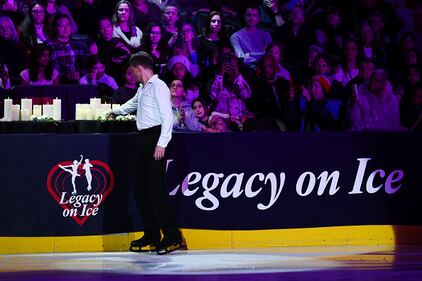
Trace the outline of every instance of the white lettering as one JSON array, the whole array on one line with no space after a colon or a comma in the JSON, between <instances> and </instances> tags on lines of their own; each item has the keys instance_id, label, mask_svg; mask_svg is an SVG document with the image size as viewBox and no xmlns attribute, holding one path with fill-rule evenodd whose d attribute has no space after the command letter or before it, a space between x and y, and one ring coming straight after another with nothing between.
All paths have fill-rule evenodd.
<instances>
[{"instance_id":1,"label":"white lettering","mask_svg":"<svg viewBox=\"0 0 422 281\"><path fill-rule=\"evenodd\" d=\"M269 179L271 183L271 193L270 200L267 206L264 205L260 203L257 206L259 210L266 210L272 207L274 204L278 199L284 186L285 180L285 173L280 173L280 182L278 190L277 187L277 180L275 174L271 173L267 175L267 176L264 183L266 184Z\"/></svg>"},{"instance_id":2,"label":"white lettering","mask_svg":"<svg viewBox=\"0 0 422 281\"><path fill-rule=\"evenodd\" d=\"M329 191L329 195L333 195L341 188L337 186L340 174L339 171L335 171L328 176L328 173L329 172L325 171L319 175L318 180L320 180L317 194L320 196L324 193L326 188L330 181L331 181L331 183Z\"/></svg>"},{"instance_id":3,"label":"white lettering","mask_svg":"<svg viewBox=\"0 0 422 281\"><path fill-rule=\"evenodd\" d=\"M373 186L373 182L375 177L377 173L379 173L381 178L384 178L385 176L385 171L380 169L378 170L376 170L369 175L366 185L367 192L371 194L375 193L381 189L383 185L383 184L380 185L376 187Z\"/></svg>"},{"instance_id":4,"label":"white lettering","mask_svg":"<svg viewBox=\"0 0 422 281\"><path fill-rule=\"evenodd\" d=\"M315 186L316 180L315 175L311 172L304 172L299 178L296 185L296 191L298 195L302 196L306 196L310 194L313 190ZM303 192L303 185L305 180L308 175L309 177L309 182L307 188L305 192Z\"/></svg>"},{"instance_id":5,"label":"white lettering","mask_svg":"<svg viewBox=\"0 0 422 281\"><path fill-rule=\"evenodd\" d=\"M354 185L352 191L351 191L347 194L359 194L363 193L361 189L362 184L367 164L368 161L372 159L373 158L358 158L359 164L358 170L356 175Z\"/></svg>"}]
</instances>

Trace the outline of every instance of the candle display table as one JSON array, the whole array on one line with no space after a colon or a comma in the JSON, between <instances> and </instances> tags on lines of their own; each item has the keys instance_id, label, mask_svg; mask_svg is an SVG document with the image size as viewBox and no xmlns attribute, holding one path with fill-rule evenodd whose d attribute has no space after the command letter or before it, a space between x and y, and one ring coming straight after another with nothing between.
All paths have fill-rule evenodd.
<instances>
[{"instance_id":1,"label":"candle display table","mask_svg":"<svg viewBox=\"0 0 422 281\"><path fill-rule=\"evenodd\" d=\"M60 99L62 108L61 113L61 118L64 120L75 120L75 107L77 103L89 103L91 98L100 97L96 86L90 85L59 85L57 86L17 86L9 91L1 91L0 94L2 98L0 106L1 110L3 110L2 100L8 97L12 98L15 104L20 104L21 99L30 98L32 99L32 104L36 105L41 104L53 104L53 100L56 98ZM1 116L3 116L2 112Z\"/></svg>"}]
</instances>

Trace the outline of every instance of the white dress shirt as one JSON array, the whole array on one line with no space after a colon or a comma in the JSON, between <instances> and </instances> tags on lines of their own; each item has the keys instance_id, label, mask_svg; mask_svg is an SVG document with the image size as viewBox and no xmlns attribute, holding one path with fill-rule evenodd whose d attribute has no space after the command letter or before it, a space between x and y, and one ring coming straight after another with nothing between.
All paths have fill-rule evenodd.
<instances>
[{"instance_id":1,"label":"white dress shirt","mask_svg":"<svg viewBox=\"0 0 422 281\"><path fill-rule=\"evenodd\" d=\"M138 130L142 130L156 126L161 125L161 133L157 145L166 148L172 136L173 116L170 95L170 90L164 82L158 78L158 75L153 75L147 82L144 87L140 86L135 96L124 104L119 108L113 111L114 114L120 115L124 115L137 111L136 122Z\"/></svg>"}]
</instances>

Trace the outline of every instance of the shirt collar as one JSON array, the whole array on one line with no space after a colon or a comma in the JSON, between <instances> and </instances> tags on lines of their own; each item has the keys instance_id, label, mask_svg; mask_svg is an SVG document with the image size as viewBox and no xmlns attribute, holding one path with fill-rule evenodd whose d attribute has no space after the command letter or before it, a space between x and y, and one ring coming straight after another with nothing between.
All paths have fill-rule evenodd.
<instances>
[{"instance_id":1,"label":"shirt collar","mask_svg":"<svg viewBox=\"0 0 422 281\"><path fill-rule=\"evenodd\" d=\"M145 86L149 84L150 83L152 83L158 79L158 76L159 75L155 74L151 77L150 78L145 84Z\"/></svg>"}]
</instances>

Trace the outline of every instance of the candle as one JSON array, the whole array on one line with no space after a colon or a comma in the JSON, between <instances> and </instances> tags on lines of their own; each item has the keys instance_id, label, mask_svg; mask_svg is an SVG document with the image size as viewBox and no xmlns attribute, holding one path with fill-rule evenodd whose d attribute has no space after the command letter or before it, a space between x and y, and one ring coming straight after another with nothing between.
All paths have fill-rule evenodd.
<instances>
[{"instance_id":1,"label":"candle","mask_svg":"<svg viewBox=\"0 0 422 281\"><path fill-rule=\"evenodd\" d=\"M99 98L90 98L90 105L92 109L94 109L100 107L101 107L101 99Z\"/></svg>"},{"instance_id":2,"label":"candle","mask_svg":"<svg viewBox=\"0 0 422 281\"><path fill-rule=\"evenodd\" d=\"M75 120L82 120L81 117L82 108L82 104L76 104L75 115Z\"/></svg>"},{"instance_id":3,"label":"candle","mask_svg":"<svg viewBox=\"0 0 422 281\"><path fill-rule=\"evenodd\" d=\"M33 115L37 117L40 117L41 115L42 110L41 109L41 105L33 105Z\"/></svg>"},{"instance_id":4,"label":"candle","mask_svg":"<svg viewBox=\"0 0 422 281\"><path fill-rule=\"evenodd\" d=\"M30 119L30 110L26 109L21 109L21 121L29 121Z\"/></svg>"},{"instance_id":5,"label":"candle","mask_svg":"<svg viewBox=\"0 0 422 281\"><path fill-rule=\"evenodd\" d=\"M53 105L51 104L44 104L42 107L43 115L47 116L52 118L53 116Z\"/></svg>"},{"instance_id":6,"label":"candle","mask_svg":"<svg viewBox=\"0 0 422 281\"><path fill-rule=\"evenodd\" d=\"M57 121L60 121L61 119L61 99L56 98L56 99L53 100L53 119Z\"/></svg>"},{"instance_id":7,"label":"candle","mask_svg":"<svg viewBox=\"0 0 422 281\"><path fill-rule=\"evenodd\" d=\"M12 119L12 111L13 103L12 99L8 98L6 99L4 99L4 120L7 121L11 121Z\"/></svg>"},{"instance_id":8,"label":"candle","mask_svg":"<svg viewBox=\"0 0 422 281\"><path fill-rule=\"evenodd\" d=\"M101 104L101 109L102 107L103 111L109 112L112 108L112 105L110 104Z\"/></svg>"},{"instance_id":9,"label":"candle","mask_svg":"<svg viewBox=\"0 0 422 281\"><path fill-rule=\"evenodd\" d=\"M95 108L94 115L94 119L96 119L103 114L104 110L101 108L97 108L96 110Z\"/></svg>"},{"instance_id":10,"label":"candle","mask_svg":"<svg viewBox=\"0 0 422 281\"><path fill-rule=\"evenodd\" d=\"M12 108L12 121L19 121L20 119L20 105L13 105Z\"/></svg>"},{"instance_id":11,"label":"candle","mask_svg":"<svg viewBox=\"0 0 422 281\"><path fill-rule=\"evenodd\" d=\"M113 111L117 109L122 105L118 104L112 104L112 109Z\"/></svg>"},{"instance_id":12,"label":"candle","mask_svg":"<svg viewBox=\"0 0 422 281\"><path fill-rule=\"evenodd\" d=\"M32 99L28 99L24 98L26 99L21 99L21 109L24 110L28 110L30 113L31 115L32 111Z\"/></svg>"},{"instance_id":13,"label":"candle","mask_svg":"<svg viewBox=\"0 0 422 281\"><path fill-rule=\"evenodd\" d=\"M84 110L84 111L86 115L86 120L93 120L94 114L93 116L94 111L91 109L88 109Z\"/></svg>"}]
</instances>

